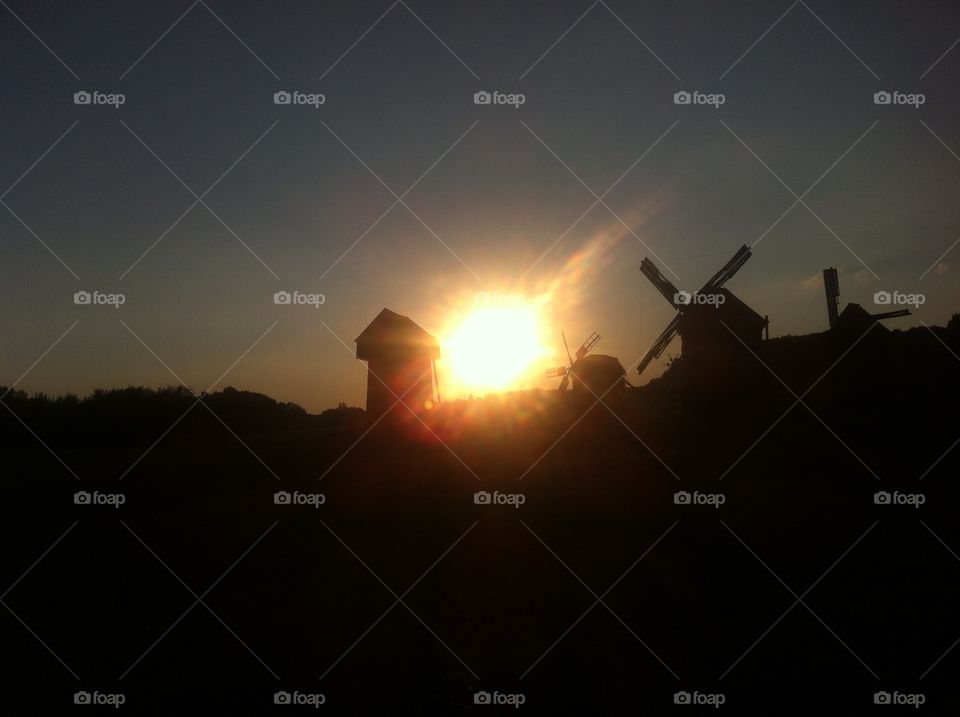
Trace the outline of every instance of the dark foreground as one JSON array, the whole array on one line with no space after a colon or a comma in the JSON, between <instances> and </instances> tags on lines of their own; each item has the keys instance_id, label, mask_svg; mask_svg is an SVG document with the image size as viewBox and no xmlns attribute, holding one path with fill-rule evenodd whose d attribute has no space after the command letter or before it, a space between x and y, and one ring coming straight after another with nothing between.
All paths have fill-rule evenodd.
<instances>
[{"instance_id":1,"label":"dark foreground","mask_svg":"<svg viewBox=\"0 0 960 717\"><path fill-rule=\"evenodd\" d=\"M230 429L199 404L151 449L184 404L148 397L102 406L102 415L9 402L37 436L6 411L0 412L6 444L0 520L0 686L5 714L61 714L81 691L100 701L122 694L124 711L164 714L194 708L238 708L250 714L295 710L274 700L323 699L322 710L355 714L370 706L445 714L490 710L475 699L523 701L523 710L565 707L586 713L687 711L678 701L722 701L725 711L777 713L799 709L871 710L876 699L917 700L940 714L960 704L954 683L960 664L960 533L957 491L960 364L949 336L944 346L929 340L925 350L863 341L819 380L828 365L799 367L782 384L762 367L746 376L717 376L712 393L669 378L589 413L571 396L530 394L446 408L429 418L433 436L399 440L381 425L369 433L353 414L322 422L279 412L265 428L222 397L208 404ZM123 495L123 506L75 504L75 492ZM523 505L475 503L476 491L498 492ZM292 504L306 494L323 494L323 505ZM891 494L891 504L876 504L878 490ZM291 504L275 503L277 491L290 493Z\"/></svg>"}]
</instances>

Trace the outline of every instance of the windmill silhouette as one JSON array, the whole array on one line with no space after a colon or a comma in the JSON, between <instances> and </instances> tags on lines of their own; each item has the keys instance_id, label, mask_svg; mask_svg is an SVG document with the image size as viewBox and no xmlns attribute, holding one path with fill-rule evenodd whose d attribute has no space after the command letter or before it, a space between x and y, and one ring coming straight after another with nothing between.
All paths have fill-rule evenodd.
<instances>
[{"instance_id":1,"label":"windmill silhouette","mask_svg":"<svg viewBox=\"0 0 960 717\"><path fill-rule=\"evenodd\" d=\"M694 347L697 354L704 355L730 337L731 331L749 345L758 342L769 322L723 287L743 266L752 255L749 246L743 245L729 261L706 282L699 291L693 294L678 290L647 257L642 260L640 270L671 305L676 309L677 313L649 349L638 365L637 372L642 373L652 360L660 356L676 335L680 334L684 344L684 354L689 355Z\"/></svg>"}]
</instances>

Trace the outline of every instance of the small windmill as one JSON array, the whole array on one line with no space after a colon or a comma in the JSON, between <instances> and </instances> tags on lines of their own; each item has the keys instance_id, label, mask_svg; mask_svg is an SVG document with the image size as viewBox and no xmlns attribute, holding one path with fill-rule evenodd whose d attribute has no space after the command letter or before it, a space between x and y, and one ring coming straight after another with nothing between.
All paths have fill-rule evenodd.
<instances>
[{"instance_id":1,"label":"small windmill","mask_svg":"<svg viewBox=\"0 0 960 717\"><path fill-rule=\"evenodd\" d=\"M664 297L678 312L653 344L639 364L637 370L641 374L652 360L659 357L678 333L683 315L694 305L693 296L687 292L680 292L659 270L648 258L644 258L641 264L640 270ZM751 256L750 248L744 244L720 270L709 279L697 293L701 295L716 294L723 285L735 275Z\"/></svg>"},{"instance_id":2,"label":"small windmill","mask_svg":"<svg viewBox=\"0 0 960 717\"><path fill-rule=\"evenodd\" d=\"M577 350L575 354L576 360L571 355L563 332L561 332L565 350L568 358L568 366L557 367L546 370L546 378L563 377L559 386L559 391L565 391L569 384L571 376L574 375L574 367L575 363L584 357L594 347L601 337L595 332L590 335Z\"/></svg>"}]
</instances>

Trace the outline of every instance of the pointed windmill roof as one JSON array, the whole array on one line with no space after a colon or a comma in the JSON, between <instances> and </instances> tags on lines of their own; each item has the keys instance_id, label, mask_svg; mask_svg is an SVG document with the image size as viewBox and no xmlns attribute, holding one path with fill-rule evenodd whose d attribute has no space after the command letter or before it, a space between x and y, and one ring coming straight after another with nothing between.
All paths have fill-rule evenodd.
<instances>
[{"instance_id":1,"label":"pointed windmill roof","mask_svg":"<svg viewBox=\"0 0 960 717\"><path fill-rule=\"evenodd\" d=\"M364 360L384 349L404 348L423 351L433 358L439 358L440 354L439 345L436 339L408 317L384 308L377 316L361 333L355 340L357 344L357 358Z\"/></svg>"}]
</instances>

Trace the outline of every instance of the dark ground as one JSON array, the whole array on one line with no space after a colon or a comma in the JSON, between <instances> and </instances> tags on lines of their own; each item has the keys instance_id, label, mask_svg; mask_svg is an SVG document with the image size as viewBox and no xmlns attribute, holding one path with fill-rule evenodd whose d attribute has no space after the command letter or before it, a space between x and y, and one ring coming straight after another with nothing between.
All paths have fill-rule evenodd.
<instances>
[{"instance_id":1,"label":"dark ground","mask_svg":"<svg viewBox=\"0 0 960 717\"><path fill-rule=\"evenodd\" d=\"M324 694L326 711L355 714L372 705L415 713L485 710L473 704L475 690L524 694L524 710L564 707L584 713L670 712L677 691L723 694L727 711L777 713L816 708L858 712L872 709L876 691L924 694L927 711L956 713L960 627L960 532L957 485L960 382L957 335L917 330L862 340L770 431L796 398L754 360L741 376L717 366L709 377L684 377L679 369L607 410L598 405L563 436L584 409L572 396L534 393L446 406L429 418L438 440L396 440L381 424L348 451L366 430L354 411L315 417L234 391L205 399L237 436L198 405L151 450L147 450L193 401L185 392L112 394L79 404L50 403L12 393L4 400L69 467L78 480L9 411L0 411L5 448L0 518L0 689L7 714L60 714L79 690L124 694L126 712L168 714L187 705L269 714L277 690ZM777 372L800 396L840 353L809 361L777 359ZM77 490L123 493L123 507L74 505ZM678 490L724 494L722 507L674 504ZM923 493L924 506L874 505L874 492ZM474 504L477 490L524 494L523 506ZM275 505L274 492L324 493L325 505Z\"/></svg>"}]
</instances>

